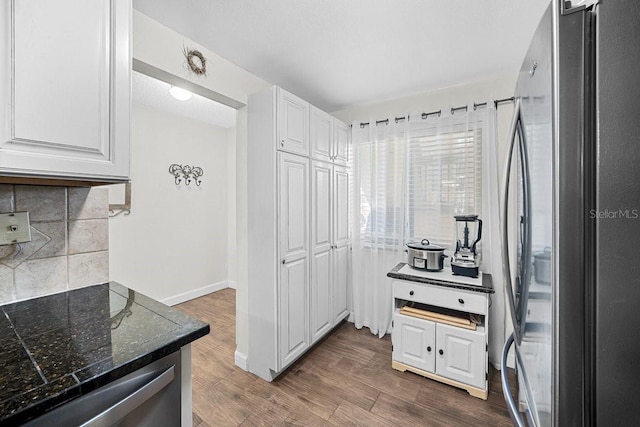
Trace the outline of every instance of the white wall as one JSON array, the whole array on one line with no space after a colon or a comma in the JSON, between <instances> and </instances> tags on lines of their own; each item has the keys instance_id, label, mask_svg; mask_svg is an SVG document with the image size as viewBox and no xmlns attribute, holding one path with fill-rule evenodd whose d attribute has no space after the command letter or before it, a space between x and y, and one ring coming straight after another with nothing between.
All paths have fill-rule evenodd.
<instances>
[{"instance_id":1,"label":"white wall","mask_svg":"<svg viewBox=\"0 0 640 427\"><path fill-rule=\"evenodd\" d=\"M240 103L246 104L248 95L268 86L267 82L248 72L180 34L172 30L134 9L133 16L133 58L172 74L187 79L194 83ZM195 77L188 72L185 66L184 47L200 50L207 60L207 77Z\"/></svg>"},{"instance_id":2,"label":"white wall","mask_svg":"<svg viewBox=\"0 0 640 427\"><path fill-rule=\"evenodd\" d=\"M202 86L242 104L246 104L249 95L271 85L267 82L222 58L214 53L141 13L134 9L133 18L133 58ZM228 267L230 284L235 283L237 289L236 298L237 325L236 330L237 351L241 359L248 353L247 291L248 281L246 256L247 252L246 151L246 108L240 108L236 117L235 141L236 189L235 195L229 194L230 201L235 196L235 205L228 205L231 228L235 218L235 241L233 235L234 231L230 231L228 252L229 256ZM204 78L194 78L189 76L184 67L183 46L195 48L201 51L207 59L208 76ZM230 161L235 156L229 152Z\"/></svg>"},{"instance_id":3,"label":"white wall","mask_svg":"<svg viewBox=\"0 0 640 427\"><path fill-rule=\"evenodd\" d=\"M358 122L369 122L402 116L411 113L433 112L442 109L467 105L475 102L480 103L513 96L517 74L513 74L479 82L467 83L432 91L416 94L412 96L383 102L351 107L332 114L347 123ZM492 363L499 368L501 364L501 352L506 337L511 331L505 316L508 312L505 306L505 297L501 277L494 277L495 292L492 296L492 303L490 317L489 339L490 343L489 356ZM501 104L497 111L498 164L502 166L508 140L509 128L513 111L513 104ZM513 232L515 224L511 226L511 235L515 235Z\"/></svg>"},{"instance_id":4,"label":"white wall","mask_svg":"<svg viewBox=\"0 0 640 427\"><path fill-rule=\"evenodd\" d=\"M110 220L110 278L154 298L172 303L198 296L217 287L226 287L228 278L228 202L229 188L235 184L229 180L228 152L235 149L228 130L163 112L134 102L132 113L132 204L130 216L120 215ZM204 171L201 185L176 185L167 168L174 163L201 167Z\"/></svg>"}]
</instances>

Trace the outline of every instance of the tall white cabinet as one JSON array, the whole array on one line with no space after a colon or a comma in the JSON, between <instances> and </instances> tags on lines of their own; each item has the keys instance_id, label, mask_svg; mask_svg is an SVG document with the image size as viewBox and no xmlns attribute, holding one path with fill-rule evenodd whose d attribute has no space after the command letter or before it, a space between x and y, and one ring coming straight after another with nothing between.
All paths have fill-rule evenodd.
<instances>
[{"instance_id":1,"label":"tall white cabinet","mask_svg":"<svg viewBox=\"0 0 640 427\"><path fill-rule=\"evenodd\" d=\"M31 0L5 0L0 4L0 175L6 176L74 179L101 181L123 181L129 178L130 75L131 69L130 35L132 6L130 0L59 0L53 1Z\"/></svg>"},{"instance_id":2,"label":"tall white cabinet","mask_svg":"<svg viewBox=\"0 0 640 427\"><path fill-rule=\"evenodd\" d=\"M247 364L250 371L269 381L273 379L347 316L349 312L349 175L347 166L349 149L349 134L347 126L301 99L276 86L250 96L248 106L248 179L249 351Z\"/></svg>"}]
</instances>

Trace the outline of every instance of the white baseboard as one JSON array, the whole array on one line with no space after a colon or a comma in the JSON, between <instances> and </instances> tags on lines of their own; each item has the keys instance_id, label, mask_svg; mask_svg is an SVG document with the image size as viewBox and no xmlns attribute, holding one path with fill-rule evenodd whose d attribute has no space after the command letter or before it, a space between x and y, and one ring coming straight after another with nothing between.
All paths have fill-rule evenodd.
<instances>
[{"instance_id":1,"label":"white baseboard","mask_svg":"<svg viewBox=\"0 0 640 427\"><path fill-rule=\"evenodd\" d=\"M247 355L241 352L240 352L236 349L235 353L234 354L234 359L235 365L244 370L244 371L248 371L248 366Z\"/></svg>"},{"instance_id":2,"label":"white baseboard","mask_svg":"<svg viewBox=\"0 0 640 427\"><path fill-rule=\"evenodd\" d=\"M232 289L236 289L236 282L234 281L228 281L228 287Z\"/></svg>"},{"instance_id":3,"label":"white baseboard","mask_svg":"<svg viewBox=\"0 0 640 427\"><path fill-rule=\"evenodd\" d=\"M167 305L172 306L209 294L220 290L225 289L230 287L228 281L224 281L209 285L196 289L173 296L168 298L162 299L161 302Z\"/></svg>"}]
</instances>

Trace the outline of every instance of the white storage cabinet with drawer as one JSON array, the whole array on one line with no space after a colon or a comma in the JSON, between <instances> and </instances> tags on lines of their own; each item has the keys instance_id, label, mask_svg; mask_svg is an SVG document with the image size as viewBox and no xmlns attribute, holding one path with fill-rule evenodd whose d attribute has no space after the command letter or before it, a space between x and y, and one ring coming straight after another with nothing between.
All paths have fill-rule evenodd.
<instances>
[{"instance_id":1,"label":"white storage cabinet with drawer","mask_svg":"<svg viewBox=\"0 0 640 427\"><path fill-rule=\"evenodd\" d=\"M432 379L467 390L470 395L486 400L488 395L488 336L487 332L489 297L487 293L403 280L394 280L392 285L395 309L393 317L392 342L392 367L403 372L407 370ZM482 322L476 326L476 331L435 320L428 320L401 314L399 309L413 302L420 303L427 307L442 308L456 311L461 314L468 313L479 315Z\"/></svg>"}]
</instances>

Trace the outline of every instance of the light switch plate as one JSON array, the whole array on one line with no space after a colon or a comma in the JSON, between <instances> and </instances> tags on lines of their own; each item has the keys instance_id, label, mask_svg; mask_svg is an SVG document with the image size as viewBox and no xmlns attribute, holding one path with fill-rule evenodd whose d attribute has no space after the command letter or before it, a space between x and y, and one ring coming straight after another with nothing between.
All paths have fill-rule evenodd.
<instances>
[{"instance_id":1,"label":"light switch plate","mask_svg":"<svg viewBox=\"0 0 640 427\"><path fill-rule=\"evenodd\" d=\"M0 245L6 245L31 241L31 233L29 219L29 212L16 212L14 213L6 213L0 214Z\"/></svg>"}]
</instances>

